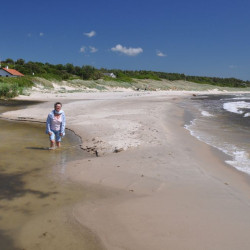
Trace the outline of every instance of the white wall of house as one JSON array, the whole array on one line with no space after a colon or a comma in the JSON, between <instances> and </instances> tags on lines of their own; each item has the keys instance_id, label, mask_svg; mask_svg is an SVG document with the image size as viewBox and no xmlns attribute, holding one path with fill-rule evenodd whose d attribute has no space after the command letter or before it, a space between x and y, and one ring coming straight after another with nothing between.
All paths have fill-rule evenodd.
<instances>
[{"instance_id":1,"label":"white wall of house","mask_svg":"<svg viewBox=\"0 0 250 250\"><path fill-rule=\"evenodd\" d=\"M104 73L102 74L110 77L115 78L116 78L116 75L113 73Z\"/></svg>"},{"instance_id":2,"label":"white wall of house","mask_svg":"<svg viewBox=\"0 0 250 250\"><path fill-rule=\"evenodd\" d=\"M17 77L15 76L14 76L2 69L0 69L0 77Z\"/></svg>"}]
</instances>

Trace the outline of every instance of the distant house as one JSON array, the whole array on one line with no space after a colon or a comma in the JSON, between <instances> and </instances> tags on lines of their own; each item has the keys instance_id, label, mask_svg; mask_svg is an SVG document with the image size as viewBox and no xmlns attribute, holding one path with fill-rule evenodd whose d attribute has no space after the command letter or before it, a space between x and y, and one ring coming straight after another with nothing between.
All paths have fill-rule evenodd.
<instances>
[{"instance_id":1,"label":"distant house","mask_svg":"<svg viewBox=\"0 0 250 250\"><path fill-rule=\"evenodd\" d=\"M20 77L24 76L23 74L14 69L10 69L7 67L5 68L0 68L0 77Z\"/></svg>"},{"instance_id":2,"label":"distant house","mask_svg":"<svg viewBox=\"0 0 250 250\"><path fill-rule=\"evenodd\" d=\"M112 78L116 78L116 75L113 73L103 73L103 75L108 76Z\"/></svg>"}]
</instances>

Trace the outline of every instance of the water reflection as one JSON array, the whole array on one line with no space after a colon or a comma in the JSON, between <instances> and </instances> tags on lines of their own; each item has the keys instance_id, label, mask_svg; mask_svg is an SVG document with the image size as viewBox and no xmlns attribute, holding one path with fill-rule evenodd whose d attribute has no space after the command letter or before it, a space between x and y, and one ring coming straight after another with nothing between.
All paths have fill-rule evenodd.
<instances>
[{"instance_id":1,"label":"water reflection","mask_svg":"<svg viewBox=\"0 0 250 250\"><path fill-rule=\"evenodd\" d=\"M49 147L26 147L26 149L30 149L39 150L49 150Z\"/></svg>"},{"instance_id":2,"label":"water reflection","mask_svg":"<svg viewBox=\"0 0 250 250\"><path fill-rule=\"evenodd\" d=\"M0 243L1 249L6 250L23 250L20 248L18 248L14 246L14 243L12 239L8 236L7 236L3 230L0 230Z\"/></svg>"},{"instance_id":3,"label":"water reflection","mask_svg":"<svg viewBox=\"0 0 250 250\"><path fill-rule=\"evenodd\" d=\"M32 170L20 173L13 174L5 173L0 173L0 200L4 199L7 200L12 200L15 198L24 196L28 194L29 193L34 195L38 198L43 198L47 197L52 194L56 194L59 192L45 192L33 189L26 188L26 183L24 180L24 176L26 176L32 174L32 173L40 171L41 170L37 168Z\"/></svg>"}]
</instances>

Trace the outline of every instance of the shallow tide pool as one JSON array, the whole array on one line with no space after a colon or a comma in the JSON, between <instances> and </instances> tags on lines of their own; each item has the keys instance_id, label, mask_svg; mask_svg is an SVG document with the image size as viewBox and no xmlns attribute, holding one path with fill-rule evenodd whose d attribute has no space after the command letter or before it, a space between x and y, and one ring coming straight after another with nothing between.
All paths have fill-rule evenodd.
<instances>
[{"instance_id":1,"label":"shallow tide pool","mask_svg":"<svg viewBox=\"0 0 250 250\"><path fill-rule=\"evenodd\" d=\"M73 204L88 198L91 194L82 186L72 183L65 177L64 172L67 167L67 162L89 156L80 149L79 145L82 141L69 130L63 141L61 149L53 150L48 150L49 142L48 137L45 133L45 124L0 120L0 249L9 250L19 250L46 249L61 250L72 249L76 250L81 249L102 249L98 240L93 234L76 223L71 217L70 212ZM0 101L0 113L5 111L24 107L28 103L15 103L6 105L6 103Z\"/></svg>"}]
</instances>

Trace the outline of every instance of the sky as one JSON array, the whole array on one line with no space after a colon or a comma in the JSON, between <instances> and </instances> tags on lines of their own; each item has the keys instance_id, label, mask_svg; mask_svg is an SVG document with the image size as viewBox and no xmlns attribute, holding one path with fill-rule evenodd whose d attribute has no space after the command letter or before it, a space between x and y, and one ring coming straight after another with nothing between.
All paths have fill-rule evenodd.
<instances>
[{"instance_id":1,"label":"sky","mask_svg":"<svg viewBox=\"0 0 250 250\"><path fill-rule=\"evenodd\" d=\"M9 58L16 60L21 58L27 61L48 62L52 64L62 64L71 63L78 66L91 65L97 68L132 70L149 70L190 75L220 77L233 77L245 80L250 80L250 0L128 0L74 0L68 1L42 0L13 0L2 3L0 11L1 20L0 37L0 61Z\"/></svg>"}]
</instances>

